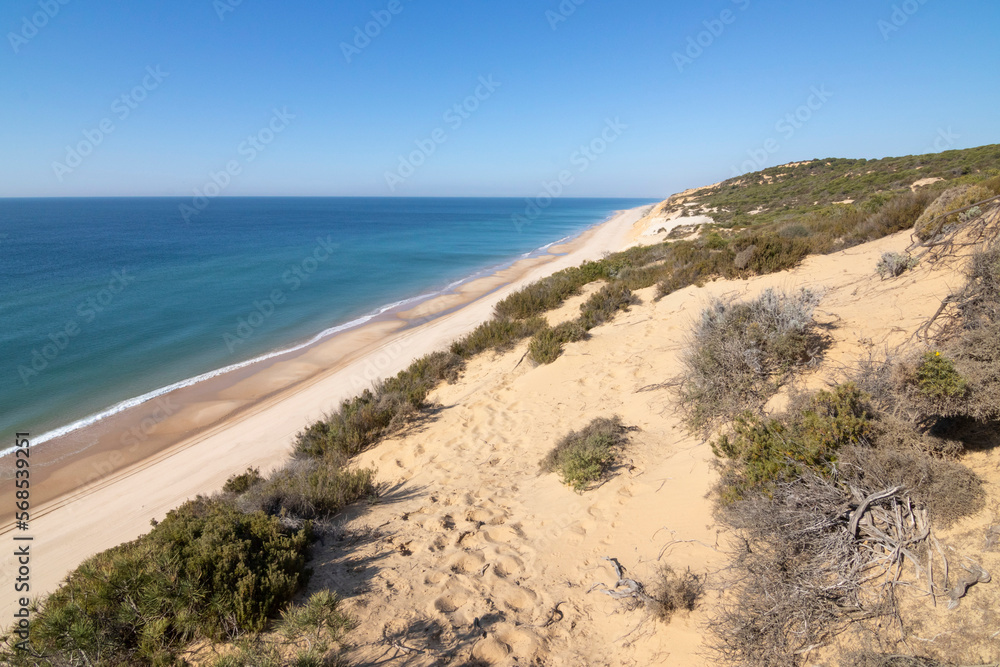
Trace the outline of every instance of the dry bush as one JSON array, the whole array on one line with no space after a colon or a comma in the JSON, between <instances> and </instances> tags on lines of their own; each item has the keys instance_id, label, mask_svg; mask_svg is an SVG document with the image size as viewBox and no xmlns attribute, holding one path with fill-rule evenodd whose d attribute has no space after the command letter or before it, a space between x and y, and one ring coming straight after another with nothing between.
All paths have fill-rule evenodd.
<instances>
[{"instance_id":1,"label":"dry bush","mask_svg":"<svg viewBox=\"0 0 1000 667\"><path fill-rule=\"evenodd\" d=\"M877 653L872 651L864 651L862 652L854 652L842 657L840 663L841 667L950 667L945 664L932 659L919 656Z\"/></svg>"},{"instance_id":2,"label":"dry bush","mask_svg":"<svg viewBox=\"0 0 1000 667\"><path fill-rule=\"evenodd\" d=\"M761 665L792 667L802 664L801 650L823 643L850 623L852 615L857 620L891 614L892 607L890 600L862 600L861 577L856 574L865 560L845 527L844 507L851 501L848 493L829 481L811 473L797 479L776 485L769 494L757 493L721 507L721 517L737 535L725 586L729 594L712 623L711 647L726 664L753 667Z\"/></svg>"},{"instance_id":3,"label":"dry bush","mask_svg":"<svg viewBox=\"0 0 1000 667\"><path fill-rule=\"evenodd\" d=\"M959 213L952 213L944 218L945 214L964 208L993 196L992 191L980 184L975 185L960 185L945 191L929 206L917 220L914 226L916 235L923 241L942 234L946 234L960 223Z\"/></svg>"},{"instance_id":4,"label":"dry bush","mask_svg":"<svg viewBox=\"0 0 1000 667\"><path fill-rule=\"evenodd\" d=\"M820 339L814 334L813 312L820 299L818 292L805 289L788 295L768 288L755 300L734 303L716 300L705 310L692 335L691 346L682 359L684 370L681 380L681 394L688 411L689 421L693 427L704 427L717 417L733 416L747 410L758 410L786 379L793 370L814 358L822 347Z\"/></svg>"},{"instance_id":5,"label":"dry bush","mask_svg":"<svg viewBox=\"0 0 1000 667\"><path fill-rule=\"evenodd\" d=\"M984 500L980 479L962 465L927 453L940 443L935 437L920 433L913 424L875 411L867 396L851 383L793 402L789 413L770 418L747 416L738 419L733 433L713 444L717 453L727 457L718 487L720 518L737 536L725 587L732 592L714 622L713 647L725 662L738 665L799 665L808 650L849 629L867 632L878 623L898 628L900 624L891 577L881 576L896 565L898 557L927 559L922 550L932 522L946 524L981 510Z\"/></svg>"},{"instance_id":6,"label":"dry bush","mask_svg":"<svg viewBox=\"0 0 1000 667\"><path fill-rule=\"evenodd\" d=\"M698 602L704 593L706 576L694 574L688 567L683 573L678 573L670 566L665 564L661 568L658 579L654 584L650 592L652 610L657 617L664 622L668 622L674 613L678 611L693 611Z\"/></svg>"},{"instance_id":7,"label":"dry bush","mask_svg":"<svg viewBox=\"0 0 1000 667\"><path fill-rule=\"evenodd\" d=\"M873 426L876 432L874 439L879 448L897 451L916 451L927 455L932 458L955 460L965 452L965 446L960 440L937 436L932 433L918 429L912 422L894 415L883 412L878 415L877 421Z\"/></svg>"},{"instance_id":8,"label":"dry bush","mask_svg":"<svg viewBox=\"0 0 1000 667\"><path fill-rule=\"evenodd\" d=\"M977 513L985 506L985 496L981 480L967 467L956 461L937 459L915 449L903 450L880 446L876 447L848 447L841 450L838 457L838 468L842 480L861 488L889 488L902 485L915 502L927 508L933 521L945 527L964 517Z\"/></svg>"},{"instance_id":9,"label":"dry bush","mask_svg":"<svg viewBox=\"0 0 1000 667\"><path fill-rule=\"evenodd\" d=\"M965 329L974 329L1000 321L1000 244L995 243L974 253L970 260L966 275L966 285L957 297Z\"/></svg>"},{"instance_id":10,"label":"dry bush","mask_svg":"<svg viewBox=\"0 0 1000 667\"><path fill-rule=\"evenodd\" d=\"M965 285L947 301L956 305L954 317L947 321L938 340L939 348L917 355L894 359L872 376L879 382L888 382L888 390L878 395L889 397L893 414L902 415L933 436L947 440L960 441L968 448L991 448L1000 444L1000 243L974 253L970 262Z\"/></svg>"}]
</instances>

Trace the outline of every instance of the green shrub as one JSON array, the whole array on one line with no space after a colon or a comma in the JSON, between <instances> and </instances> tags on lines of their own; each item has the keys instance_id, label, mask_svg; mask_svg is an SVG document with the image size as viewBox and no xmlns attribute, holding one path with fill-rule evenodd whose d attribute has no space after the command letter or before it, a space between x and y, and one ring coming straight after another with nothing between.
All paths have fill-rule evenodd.
<instances>
[{"instance_id":1,"label":"green shrub","mask_svg":"<svg viewBox=\"0 0 1000 667\"><path fill-rule=\"evenodd\" d=\"M737 253L750 251L745 266L736 268L744 268L755 274L767 274L789 269L798 265L811 250L811 244L806 240L799 237L783 237L773 233L750 233L739 238L733 245Z\"/></svg>"},{"instance_id":2,"label":"green shrub","mask_svg":"<svg viewBox=\"0 0 1000 667\"><path fill-rule=\"evenodd\" d=\"M320 457L331 454L352 456L370 447L391 432L401 427L423 407L427 395L441 380L454 380L465 363L456 353L438 352L415 360L409 367L396 375L353 398L343 401L337 411L312 424L296 436L295 451L300 455Z\"/></svg>"},{"instance_id":3,"label":"green shrub","mask_svg":"<svg viewBox=\"0 0 1000 667\"><path fill-rule=\"evenodd\" d=\"M716 231L713 231L703 237L703 243L706 248L712 250L718 250L725 249L729 244L728 240L724 238Z\"/></svg>"},{"instance_id":4,"label":"green shrub","mask_svg":"<svg viewBox=\"0 0 1000 667\"><path fill-rule=\"evenodd\" d=\"M982 186L987 190L994 196L1000 196L1000 175L994 176L983 182Z\"/></svg>"},{"instance_id":5,"label":"green shrub","mask_svg":"<svg viewBox=\"0 0 1000 667\"><path fill-rule=\"evenodd\" d=\"M575 321L569 321L561 324L553 328L547 327L535 334L529 346L529 357L538 364L548 364L554 362L561 354L566 343L582 340L587 337L587 331L582 325Z\"/></svg>"},{"instance_id":6,"label":"green shrub","mask_svg":"<svg viewBox=\"0 0 1000 667\"><path fill-rule=\"evenodd\" d=\"M336 453L346 456L352 456L370 447L386 435L392 425L401 423L415 412L415 405L396 396L383 396L366 389L360 396L342 402L339 410L320 421L314 423L296 436L296 450L298 454L317 457Z\"/></svg>"},{"instance_id":7,"label":"green shrub","mask_svg":"<svg viewBox=\"0 0 1000 667\"><path fill-rule=\"evenodd\" d=\"M236 494L240 494L244 493L249 489L265 479L260 475L258 468L247 468L246 472L229 477L223 487L223 491Z\"/></svg>"},{"instance_id":8,"label":"green shrub","mask_svg":"<svg viewBox=\"0 0 1000 667\"><path fill-rule=\"evenodd\" d=\"M933 193L925 191L914 192L906 191L895 196L874 214L862 220L856 225L846 231L845 239L841 247L849 247L881 238L900 231L911 229L933 200Z\"/></svg>"},{"instance_id":9,"label":"green shrub","mask_svg":"<svg viewBox=\"0 0 1000 667\"><path fill-rule=\"evenodd\" d=\"M451 351L464 359L468 359L484 351L491 350L502 352L510 349L523 339L533 335L547 325L544 318L534 316L523 320L501 318L490 320L482 324L468 335L452 344Z\"/></svg>"},{"instance_id":10,"label":"green shrub","mask_svg":"<svg viewBox=\"0 0 1000 667\"><path fill-rule=\"evenodd\" d=\"M179 648L194 638L219 638L233 633L258 631L306 580L305 555L312 536L309 524L296 531L283 526L278 519L261 513L243 514L226 501L200 498L172 511L148 534L88 559L69 575L65 584L45 599L32 622L32 644L35 651L53 662L78 665L69 656L85 654L100 665L170 664Z\"/></svg>"},{"instance_id":11,"label":"green shrub","mask_svg":"<svg viewBox=\"0 0 1000 667\"><path fill-rule=\"evenodd\" d=\"M612 319L618 311L628 310L630 306L636 304L639 300L628 287L618 281L604 286L587 300L581 307L580 323L584 329L589 330Z\"/></svg>"},{"instance_id":12,"label":"green shrub","mask_svg":"<svg viewBox=\"0 0 1000 667\"><path fill-rule=\"evenodd\" d=\"M752 301L732 303L716 300L704 312L693 333L692 347L681 357L684 369L681 393L688 411L689 423L695 428L705 426L718 417L735 415L747 409L755 410L763 405L793 369L809 360L817 352L818 344L812 334L814 310L819 301L818 293L807 290L788 295L769 289Z\"/></svg>"},{"instance_id":13,"label":"green shrub","mask_svg":"<svg viewBox=\"0 0 1000 667\"><path fill-rule=\"evenodd\" d=\"M264 483L252 488L241 501L242 506L278 516L288 516L300 519L332 518L345 507L363 498L375 495L375 471L370 469L347 470L336 455L324 459L302 458L292 461L273 475Z\"/></svg>"},{"instance_id":14,"label":"green shrub","mask_svg":"<svg viewBox=\"0 0 1000 667\"><path fill-rule=\"evenodd\" d=\"M577 295L585 284L604 277L604 272L593 262L580 267L575 267L561 271L529 285L501 300L494 308L495 318L500 320L509 319L528 319L558 307L569 297Z\"/></svg>"},{"instance_id":15,"label":"green shrub","mask_svg":"<svg viewBox=\"0 0 1000 667\"><path fill-rule=\"evenodd\" d=\"M304 605L291 607L282 614L279 631L290 640L303 635L318 638L324 634L334 641L339 640L352 626L352 620L340 610L341 600L337 594L327 589L314 593Z\"/></svg>"},{"instance_id":16,"label":"green shrub","mask_svg":"<svg viewBox=\"0 0 1000 667\"><path fill-rule=\"evenodd\" d=\"M968 382L957 372L953 361L943 356L938 352L926 352L921 363L916 370L916 375L920 393L929 399L954 398L964 396L968 388Z\"/></svg>"},{"instance_id":17,"label":"green shrub","mask_svg":"<svg viewBox=\"0 0 1000 667\"><path fill-rule=\"evenodd\" d=\"M595 419L580 431L574 431L563 437L541 462L541 468L547 472L559 472L564 483L572 485L575 490L581 491L602 477L614 461L618 450L624 444L626 430L619 417Z\"/></svg>"},{"instance_id":18,"label":"green shrub","mask_svg":"<svg viewBox=\"0 0 1000 667\"><path fill-rule=\"evenodd\" d=\"M209 667L281 667L285 664L280 652L276 646L257 641L244 640L237 643L235 650L218 657L209 663Z\"/></svg>"},{"instance_id":19,"label":"green shrub","mask_svg":"<svg viewBox=\"0 0 1000 667\"><path fill-rule=\"evenodd\" d=\"M711 445L717 457L730 459L733 463L722 480L721 495L724 502L732 502L741 498L749 491L768 490L775 482L790 480L800 475L804 468L823 475L840 447L868 441L875 432L869 397L851 383L837 386L833 392L819 392L800 410L775 418L765 418L746 412L735 419L732 435L723 435Z\"/></svg>"}]
</instances>

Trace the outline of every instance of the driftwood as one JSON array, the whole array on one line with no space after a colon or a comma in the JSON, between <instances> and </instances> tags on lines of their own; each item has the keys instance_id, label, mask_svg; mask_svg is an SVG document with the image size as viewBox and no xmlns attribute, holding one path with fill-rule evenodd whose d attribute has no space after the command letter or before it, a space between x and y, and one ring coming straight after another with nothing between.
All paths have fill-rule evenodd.
<instances>
[{"instance_id":1,"label":"driftwood","mask_svg":"<svg viewBox=\"0 0 1000 667\"><path fill-rule=\"evenodd\" d=\"M605 587L601 592L617 600L633 599L642 602L653 602L654 600L651 596L646 593L642 583L630 578L624 577L625 569L616 558L610 557L605 557L602 559L611 563L615 570L617 580L614 587L609 587L602 582L598 582L587 591L589 593L600 587Z\"/></svg>"},{"instance_id":2,"label":"driftwood","mask_svg":"<svg viewBox=\"0 0 1000 667\"><path fill-rule=\"evenodd\" d=\"M890 497L902 490L902 487L898 486L884 491L874 493L865 498L855 511L849 527L849 531L850 535L856 537L858 532L858 524L868 508L873 502Z\"/></svg>"},{"instance_id":3,"label":"driftwood","mask_svg":"<svg viewBox=\"0 0 1000 667\"><path fill-rule=\"evenodd\" d=\"M960 578L958 582L955 586L948 590L949 603L948 608L953 609L959 606L961 598L965 596L969 588L978 583L989 583L992 575L977 564L973 563L964 567L966 574Z\"/></svg>"}]
</instances>

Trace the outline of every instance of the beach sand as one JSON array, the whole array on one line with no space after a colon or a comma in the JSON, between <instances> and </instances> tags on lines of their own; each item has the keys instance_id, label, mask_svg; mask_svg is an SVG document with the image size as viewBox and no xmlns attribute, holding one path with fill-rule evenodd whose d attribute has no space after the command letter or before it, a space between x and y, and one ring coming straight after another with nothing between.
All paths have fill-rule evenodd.
<instances>
[{"instance_id":1,"label":"beach sand","mask_svg":"<svg viewBox=\"0 0 1000 667\"><path fill-rule=\"evenodd\" d=\"M151 518L158 520L187 499L217 491L229 476L253 466L265 471L281 465L287 459L295 433L378 379L394 375L417 357L443 348L491 316L493 304L517 288L561 269L594 259L626 245L645 206L619 213L567 243L553 247L543 256L524 259L496 274L460 286L456 292L422 304L403 313L391 313L290 355L285 355L171 393L64 437L40 445L31 452L32 509L29 535L34 536L31 593L37 597L53 590L65 575L88 556L148 532ZM0 558L0 589L13 590L14 560L9 554ZM12 507L0 507L0 539L10 539L14 531ZM13 497L12 456L2 462L6 479L0 482L0 497ZM13 595L0 596L0 616L13 609Z\"/></svg>"}]
</instances>

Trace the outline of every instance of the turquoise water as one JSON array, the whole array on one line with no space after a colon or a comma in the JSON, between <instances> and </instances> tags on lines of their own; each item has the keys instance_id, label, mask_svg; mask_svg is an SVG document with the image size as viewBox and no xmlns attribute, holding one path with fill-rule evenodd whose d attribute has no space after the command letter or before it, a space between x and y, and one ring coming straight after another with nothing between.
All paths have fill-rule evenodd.
<instances>
[{"instance_id":1,"label":"turquoise water","mask_svg":"<svg viewBox=\"0 0 1000 667\"><path fill-rule=\"evenodd\" d=\"M434 293L572 235L608 218L614 211L653 202L617 199L561 199L529 216L523 199L421 198L220 198L187 224L177 209L184 200L165 198L92 198L84 199L0 199L0 451L17 431L30 431L38 442L146 398L159 390L305 343L364 321L389 306Z\"/></svg>"}]
</instances>

